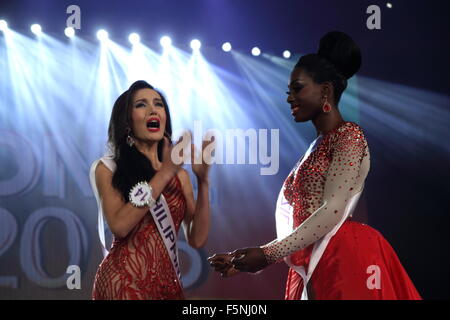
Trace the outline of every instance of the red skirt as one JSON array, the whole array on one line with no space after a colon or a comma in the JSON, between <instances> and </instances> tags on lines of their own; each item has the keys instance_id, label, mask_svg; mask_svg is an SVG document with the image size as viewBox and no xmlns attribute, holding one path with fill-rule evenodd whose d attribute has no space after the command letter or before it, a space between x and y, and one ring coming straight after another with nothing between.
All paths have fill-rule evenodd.
<instances>
[{"instance_id":1,"label":"red skirt","mask_svg":"<svg viewBox=\"0 0 450 320\"><path fill-rule=\"evenodd\" d=\"M379 232L367 225L356 222L346 221L331 239L326 248L308 283L308 298L319 300L420 300L421 297L400 262L394 250ZM288 275L285 298L289 300L300 299L303 288L303 281L299 274L290 268Z\"/></svg>"}]
</instances>

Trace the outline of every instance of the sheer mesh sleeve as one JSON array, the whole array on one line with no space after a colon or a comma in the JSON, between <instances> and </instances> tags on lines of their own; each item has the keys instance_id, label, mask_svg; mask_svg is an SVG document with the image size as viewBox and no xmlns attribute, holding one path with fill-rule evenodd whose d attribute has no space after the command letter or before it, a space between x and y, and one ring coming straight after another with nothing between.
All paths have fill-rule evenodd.
<instances>
[{"instance_id":1,"label":"sheer mesh sleeve","mask_svg":"<svg viewBox=\"0 0 450 320\"><path fill-rule=\"evenodd\" d=\"M273 241L261 247L269 263L273 263L287 256L312 244L334 228L339 222L343 216L348 199L354 194L361 190L365 179L359 179L361 165L364 158L368 156L367 144L360 128L347 128L335 138L331 151L331 161L327 172L325 184L323 190L323 204L314 212L289 235L282 239L277 241Z\"/></svg>"}]
</instances>

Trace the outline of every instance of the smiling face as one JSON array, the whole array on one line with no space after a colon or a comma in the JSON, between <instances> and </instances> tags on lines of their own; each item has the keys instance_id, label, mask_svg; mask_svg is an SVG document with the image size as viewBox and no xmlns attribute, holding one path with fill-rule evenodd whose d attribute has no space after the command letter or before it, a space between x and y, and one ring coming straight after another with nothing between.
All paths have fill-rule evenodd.
<instances>
[{"instance_id":1,"label":"smiling face","mask_svg":"<svg viewBox=\"0 0 450 320\"><path fill-rule=\"evenodd\" d=\"M163 102L159 93L154 90L147 88L136 90L131 102L131 116L133 137L139 140L148 142L159 141L163 138L166 127L166 120L167 118L165 108Z\"/></svg>"},{"instance_id":2,"label":"smiling face","mask_svg":"<svg viewBox=\"0 0 450 320\"><path fill-rule=\"evenodd\" d=\"M323 85L315 83L313 79L305 72L299 68L295 68L291 74L287 101L291 106L292 114L296 122L305 122L313 119L322 112L322 106L324 102L323 93Z\"/></svg>"}]
</instances>

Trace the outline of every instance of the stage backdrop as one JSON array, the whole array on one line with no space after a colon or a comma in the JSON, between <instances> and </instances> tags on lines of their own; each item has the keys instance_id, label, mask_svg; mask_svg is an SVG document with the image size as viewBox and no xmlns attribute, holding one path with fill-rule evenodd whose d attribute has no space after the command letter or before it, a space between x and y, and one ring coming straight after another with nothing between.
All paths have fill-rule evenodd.
<instances>
[{"instance_id":1,"label":"stage backdrop","mask_svg":"<svg viewBox=\"0 0 450 320\"><path fill-rule=\"evenodd\" d=\"M0 41L1 124L0 141L0 292L2 298L90 298L94 275L102 257L97 228L97 207L88 179L90 164L104 153L109 119L114 100L134 81L142 78L163 91L168 101L176 137L183 128L191 130L197 143L208 130L222 141L216 148L216 161L211 170L210 194L212 213L210 235L207 245L199 250L190 249L180 234L179 245L186 295L191 298L254 298L282 299L287 267L282 265L274 266L259 276L241 275L233 279L222 279L211 271L206 259L209 255L246 246L261 245L275 238L274 211L276 197L286 175L316 135L310 124L296 126L291 118L289 105L285 101L289 74L298 56L288 60L267 54L257 57L235 51L229 52L205 46L199 51L173 46L162 50L159 44L145 43L131 47L125 43L76 38L69 41L45 35L35 39L10 30ZM342 102L344 115L350 120L359 121L357 85L355 78ZM186 166L196 189L195 179L188 164ZM81 275L80 287L76 282L76 273Z\"/></svg>"},{"instance_id":2,"label":"stage backdrop","mask_svg":"<svg viewBox=\"0 0 450 320\"><path fill-rule=\"evenodd\" d=\"M210 194L212 213L210 234L206 246L199 250L190 249L180 234L179 247L187 298L254 299L283 299L287 268L282 264L272 266L259 275L240 275L230 279L222 279L209 268L206 258L214 253L267 243L275 238L274 210L276 198L286 176L317 135L311 124L296 124L292 119L286 93L290 72L301 52L288 59L265 53L257 57L238 51L225 52L205 44L198 52L176 44L162 49L159 43L143 42L132 47L126 42L113 39L101 42L93 38L64 39L44 34L37 38L8 29L0 40L0 299L90 299L95 271L103 258L97 230L97 207L88 179L90 164L105 152L108 122L114 101L134 80L143 79L164 92L168 101L176 137L182 129L191 129L197 143L210 128L222 142L216 151L217 159L211 170ZM449 97L355 75L340 103L344 119L362 124L372 148L372 171L385 174L370 174L356 214L363 221L372 221L391 239L413 280L422 274L419 258L410 250L422 241L411 235L408 242L402 241L409 231L419 229L423 211L410 201L409 211L402 210L401 200L419 192L415 187L427 179L421 174L409 188L404 188L403 177L418 167L409 160L419 150L437 151L448 156L448 146L440 147L434 137L448 135L448 113L442 114ZM417 124L424 119L432 120L435 126L430 131ZM436 175L438 169L429 164L429 179ZM405 216L409 216L410 225L399 223ZM385 191L402 186L387 195ZM196 189L190 166L185 167L190 173ZM439 109L442 117L434 116Z\"/></svg>"}]
</instances>

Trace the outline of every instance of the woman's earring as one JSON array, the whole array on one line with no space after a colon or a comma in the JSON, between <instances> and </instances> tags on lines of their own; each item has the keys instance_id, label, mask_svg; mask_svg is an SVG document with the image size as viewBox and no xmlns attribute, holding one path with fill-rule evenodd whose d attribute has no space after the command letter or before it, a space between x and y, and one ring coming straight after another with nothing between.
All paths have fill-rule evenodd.
<instances>
[{"instance_id":1,"label":"woman's earring","mask_svg":"<svg viewBox=\"0 0 450 320\"><path fill-rule=\"evenodd\" d=\"M327 97L325 97L325 101L322 108L324 113L328 113L331 112L331 106L329 102L327 101Z\"/></svg>"},{"instance_id":2,"label":"woman's earring","mask_svg":"<svg viewBox=\"0 0 450 320\"><path fill-rule=\"evenodd\" d=\"M132 147L133 146L135 142L133 138L131 136L131 129L129 128L127 128L127 136L126 141L129 147Z\"/></svg>"}]
</instances>

